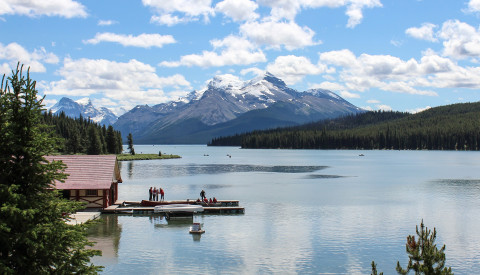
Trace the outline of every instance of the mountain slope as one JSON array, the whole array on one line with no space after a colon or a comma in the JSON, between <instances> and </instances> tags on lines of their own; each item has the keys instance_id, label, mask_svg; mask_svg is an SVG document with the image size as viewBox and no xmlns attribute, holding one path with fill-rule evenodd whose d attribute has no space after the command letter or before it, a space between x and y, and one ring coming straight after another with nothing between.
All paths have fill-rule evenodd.
<instances>
[{"instance_id":1,"label":"mountain slope","mask_svg":"<svg viewBox=\"0 0 480 275\"><path fill-rule=\"evenodd\" d=\"M194 143L205 144L213 137L260 129L265 129L291 125L296 125L321 119L330 118L364 111L351 104L332 92L318 89L300 92L290 88L279 78L268 73L264 76L247 81L242 81L232 75L224 75L213 78L204 90L193 92L185 98L172 102L156 105L152 107L144 106L138 106L119 118L113 127L125 134L132 133L136 143Z\"/></svg>"},{"instance_id":2,"label":"mountain slope","mask_svg":"<svg viewBox=\"0 0 480 275\"><path fill-rule=\"evenodd\" d=\"M392 112L371 112L300 126L264 131L260 131L216 139L212 140L211 145L236 145L245 148L282 148L305 149L384 149L407 150L480 150L480 135L478 129L480 129L480 102L474 103L464 103L437 107L415 114Z\"/></svg>"},{"instance_id":3,"label":"mountain slope","mask_svg":"<svg viewBox=\"0 0 480 275\"><path fill-rule=\"evenodd\" d=\"M65 97L64 97L50 109L53 114L58 114L64 112L66 116L73 118L77 118L81 116L85 118L89 118L93 121L100 124L105 125L110 125L116 122L118 118L113 112L108 109L104 107L98 109L94 107L90 99L86 98L75 101Z\"/></svg>"}]
</instances>

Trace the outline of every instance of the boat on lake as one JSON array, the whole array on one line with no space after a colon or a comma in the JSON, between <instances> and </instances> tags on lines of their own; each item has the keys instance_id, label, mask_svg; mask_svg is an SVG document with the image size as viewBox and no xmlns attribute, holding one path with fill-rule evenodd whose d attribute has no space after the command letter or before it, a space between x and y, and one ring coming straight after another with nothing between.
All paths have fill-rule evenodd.
<instances>
[{"instance_id":1,"label":"boat on lake","mask_svg":"<svg viewBox=\"0 0 480 275\"><path fill-rule=\"evenodd\" d=\"M205 230L203 230L200 223L193 223L193 224L190 228L189 233L192 234L201 234L205 233Z\"/></svg>"}]
</instances>

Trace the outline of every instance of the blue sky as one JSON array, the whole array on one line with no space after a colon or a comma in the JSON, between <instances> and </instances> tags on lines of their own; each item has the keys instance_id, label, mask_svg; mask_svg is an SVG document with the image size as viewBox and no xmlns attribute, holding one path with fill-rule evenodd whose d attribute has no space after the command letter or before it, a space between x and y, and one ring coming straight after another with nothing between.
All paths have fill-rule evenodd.
<instances>
[{"instance_id":1,"label":"blue sky","mask_svg":"<svg viewBox=\"0 0 480 275\"><path fill-rule=\"evenodd\" d=\"M50 107L65 95L75 100L90 97L96 106L105 106L119 113L140 104L154 105L176 99L194 90L200 90L217 74L231 74L245 81L269 71L299 91L315 88L329 89L359 107L372 110L390 110L415 112L430 107L461 102L480 101L480 0L227 0L221 1L199 0L93 0L85 1L63 0L0 0L0 73L8 75L19 61L30 68L32 78L37 80L37 88L41 95L46 95L46 106Z\"/></svg>"}]
</instances>

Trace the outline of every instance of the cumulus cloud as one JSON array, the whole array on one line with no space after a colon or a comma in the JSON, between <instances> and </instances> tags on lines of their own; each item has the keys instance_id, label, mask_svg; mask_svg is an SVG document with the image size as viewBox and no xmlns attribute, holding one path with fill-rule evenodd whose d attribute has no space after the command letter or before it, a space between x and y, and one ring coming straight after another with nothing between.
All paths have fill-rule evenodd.
<instances>
[{"instance_id":1,"label":"cumulus cloud","mask_svg":"<svg viewBox=\"0 0 480 275\"><path fill-rule=\"evenodd\" d=\"M143 5L150 7L158 14L152 16L151 21L156 22L160 24L172 25L177 24L182 22L186 22L198 20L199 17L203 17L205 21L208 21L210 15L214 15L214 10L211 6L211 0L177 0L173 1L157 0L142 0ZM177 16L172 14L177 14L183 16L181 17Z\"/></svg>"},{"instance_id":2,"label":"cumulus cloud","mask_svg":"<svg viewBox=\"0 0 480 275\"><path fill-rule=\"evenodd\" d=\"M380 0L284 0L280 1L274 0L258 0L259 4L271 7L271 17L277 20L285 19L289 20L293 20L298 13L303 9L328 7L331 8L346 7L346 14L348 17L347 27L352 28L361 23L363 16L363 8L369 8L382 7Z\"/></svg>"},{"instance_id":3,"label":"cumulus cloud","mask_svg":"<svg viewBox=\"0 0 480 275\"><path fill-rule=\"evenodd\" d=\"M285 81L288 85L292 85L301 81L307 75L317 75L322 73L326 71L326 66L322 64L312 64L306 57L300 56L289 55L287 56L281 56L277 57L275 61L267 66L267 71L271 72L271 73Z\"/></svg>"},{"instance_id":4,"label":"cumulus cloud","mask_svg":"<svg viewBox=\"0 0 480 275\"><path fill-rule=\"evenodd\" d=\"M215 6L215 10L221 12L235 21L249 21L257 19L260 16L254 11L258 8L258 4L253 1L247 0L225 0L220 2Z\"/></svg>"},{"instance_id":5,"label":"cumulus cloud","mask_svg":"<svg viewBox=\"0 0 480 275\"><path fill-rule=\"evenodd\" d=\"M258 45L265 45L268 47L280 49L282 45L288 50L292 50L321 43L313 41L314 31L307 27L301 27L292 21L288 22L280 22L269 20L261 22L248 22L240 26L240 33L253 41Z\"/></svg>"},{"instance_id":6,"label":"cumulus cloud","mask_svg":"<svg viewBox=\"0 0 480 275\"><path fill-rule=\"evenodd\" d=\"M76 1L68 0L51 0L47 1L43 0L25 0L21 1L15 0L2 0L0 3L0 15L16 15L14 14L29 16L29 17L44 16L58 16L67 18L82 17L87 17L86 7Z\"/></svg>"},{"instance_id":7,"label":"cumulus cloud","mask_svg":"<svg viewBox=\"0 0 480 275\"><path fill-rule=\"evenodd\" d=\"M214 48L214 51L203 51L202 54L194 54L182 56L179 61L164 61L159 64L159 66L170 67L189 66L188 67L194 66L205 67L215 67L231 65L246 65L261 62L265 62L266 58L263 52L255 47L251 42L241 37L231 35L221 40L215 40L209 41Z\"/></svg>"},{"instance_id":8,"label":"cumulus cloud","mask_svg":"<svg viewBox=\"0 0 480 275\"><path fill-rule=\"evenodd\" d=\"M438 40L435 36L434 29L438 27L437 25L430 23L423 23L421 27L417 28L418 27L414 27L408 28L405 32L406 34L417 39L430 41L433 42L437 42Z\"/></svg>"},{"instance_id":9,"label":"cumulus cloud","mask_svg":"<svg viewBox=\"0 0 480 275\"><path fill-rule=\"evenodd\" d=\"M51 64L55 64L59 62L58 58L55 54L47 52L45 48L36 49L32 52L30 52L20 45L16 43L11 43L5 46L0 43L0 62L4 61L3 62L0 69L2 74L6 74L10 73L13 68L16 68L17 63L20 62L26 68L30 67L30 72L45 72L46 69L43 63Z\"/></svg>"},{"instance_id":10,"label":"cumulus cloud","mask_svg":"<svg viewBox=\"0 0 480 275\"><path fill-rule=\"evenodd\" d=\"M169 87L175 89L183 88L188 90L191 89L190 84L182 75L178 74L165 77L161 77L156 74L154 67L132 59L128 62L118 62L101 59L97 60L89 59L81 59L75 60L68 58L64 60L63 67L57 72L63 79L51 82L45 89L44 93L48 95L79 96L89 96L95 94L102 94L104 98L114 101L114 102L128 110L138 104L154 104L164 102L173 99L170 94L165 92L164 88Z\"/></svg>"},{"instance_id":11,"label":"cumulus cloud","mask_svg":"<svg viewBox=\"0 0 480 275\"><path fill-rule=\"evenodd\" d=\"M468 10L471 12L480 12L480 0L470 0L468 4Z\"/></svg>"},{"instance_id":12,"label":"cumulus cloud","mask_svg":"<svg viewBox=\"0 0 480 275\"><path fill-rule=\"evenodd\" d=\"M444 50L443 53L445 56L449 56L458 59L463 59L471 57L480 57L480 31L467 23L461 22L458 20L449 20L444 23L441 30L438 35L443 41Z\"/></svg>"},{"instance_id":13,"label":"cumulus cloud","mask_svg":"<svg viewBox=\"0 0 480 275\"><path fill-rule=\"evenodd\" d=\"M156 47L160 48L164 46L162 45L176 43L175 39L171 35L149 34L141 34L137 36L110 33L97 33L94 38L87 40L82 41L86 44L97 44L101 42L113 42L118 43L124 46L130 46L147 48Z\"/></svg>"},{"instance_id":14,"label":"cumulus cloud","mask_svg":"<svg viewBox=\"0 0 480 275\"><path fill-rule=\"evenodd\" d=\"M432 52L426 52L424 56L418 61L414 59L405 60L395 57L387 55L371 55L363 54L356 58L349 50L339 51L328 52L320 54L320 61L337 66L342 65L339 76L342 82L351 90L363 91L372 88L378 88L382 90L403 93L432 96L436 96L437 92L430 90L433 88L461 88L480 89L480 67L462 67L452 60L446 57L440 56Z\"/></svg>"}]
</instances>

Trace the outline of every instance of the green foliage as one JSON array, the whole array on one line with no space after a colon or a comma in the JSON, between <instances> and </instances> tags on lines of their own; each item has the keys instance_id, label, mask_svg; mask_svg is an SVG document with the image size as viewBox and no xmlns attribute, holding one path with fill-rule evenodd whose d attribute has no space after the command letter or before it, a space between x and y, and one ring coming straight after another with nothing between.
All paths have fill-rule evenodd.
<instances>
[{"instance_id":1,"label":"green foliage","mask_svg":"<svg viewBox=\"0 0 480 275\"><path fill-rule=\"evenodd\" d=\"M425 227L422 220L420 227L416 226L416 233L418 237L417 242L414 235L407 236L406 251L409 257L409 261L406 270L402 268L398 261L396 269L399 274L408 274L412 269L416 274L437 275L444 275L453 274L453 273L450 267L445 267L445 263L446 257L444 252L446 248L444 244L441 250L437 248L435 243L436 235L436 231L434 227L433 233L429 229Z\"/></svg>"},{"instance_id":2,"label":"green foliage","mask_svg":"<svg viewBox=\"0 0 480 275\"><path fill-rule=\"evenodd\" d=\"M41 122L51 126L55 131L59 144L58 152L64 154L103 154L117 154L121 153L123 149L122 144L122 140L120 131L115 131L112 126L106 127L97 124L88 119L81 118L73 118L67 117L62 111L59 115L54 115L50 112L43 112L41 118ZM95 131L91 129L95 127Z\"/></svg>"},{"instance_id":3,"label":"green foliage","mask_svg":"<svg viewBox=\"0 0 480 275\"><path fill-rule=\"evenodd\" d=\"M130 132L127 138L128 140L128 148L131 155L135 155L135 152L133 144L133 137L131 133Z\"/></svg>"},{"instance_id":4,"label":"green foliage","mask_svg":"<svg viewBox=\"0 0 480 275\"><path fill-rule=\"evenodd\" d=\"M0 274L70 274L75 273L90 274L98 272L101 268L89 264L90 256L99 255L99 251L84 248L93 245L86 239L84 227L67 225L62 214L74 212L82 207L79 203L62 199L57 191L51 188L55 181L65 179L64 166L61 162L48 162L42 157L55 151L59 141L52 135L52 129L41 122L43 98L38 100L34 82L30 79L28 71L26 79L22 72L22 67L17 66L11 77L3 77L0 92Z\"/></svg>"},{"instance_id":5,"label":"green foliage","mask_svg":"<svg viewBox=\"0 0 480 275\"><path fill-rule=\"evenodd\" d=\"M246 134L229 137L213 139L209 145L230 146L242 146L242 148L281 148L304 149L383 149L406 150L479 150L480 146L480 102L449 105L435 108L416 114L411 114L395 112L369 112L333 120L328 120L297 127L283 128L265 131L256 131Z\"/></svg>"}]
</instances>

